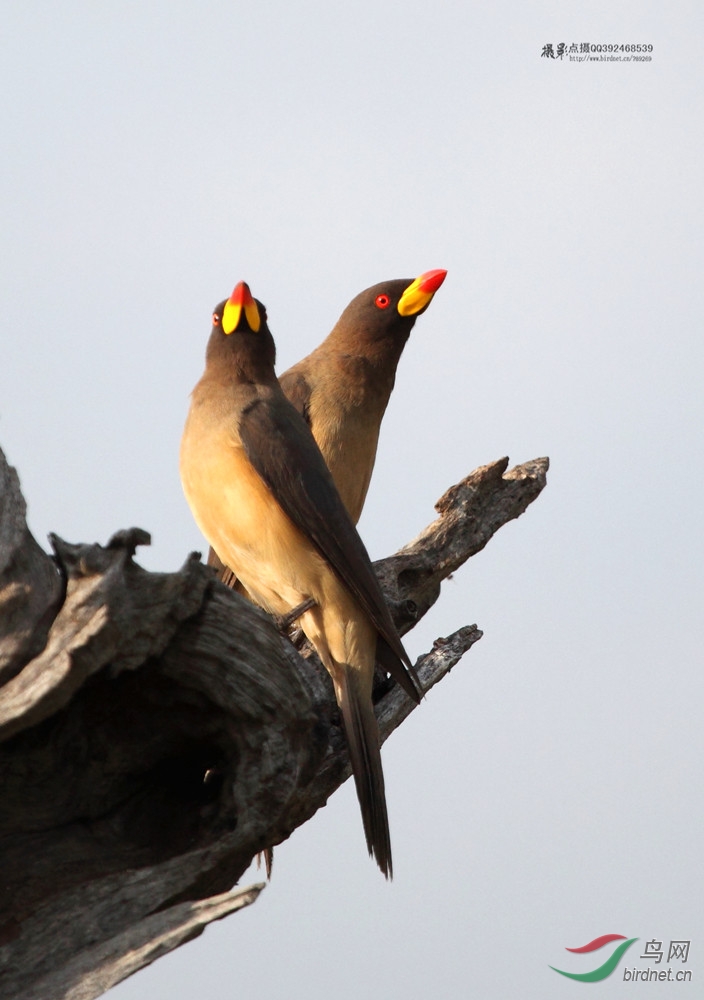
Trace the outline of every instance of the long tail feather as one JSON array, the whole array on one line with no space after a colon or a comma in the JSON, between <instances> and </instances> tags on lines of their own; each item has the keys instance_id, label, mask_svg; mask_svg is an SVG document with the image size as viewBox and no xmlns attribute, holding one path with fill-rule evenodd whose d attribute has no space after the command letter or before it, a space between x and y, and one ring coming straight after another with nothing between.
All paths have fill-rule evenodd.
<instances>
[{"instance_id":1,"label":"long tail feather","mask_svg":"<svg viewBox=\"0 0 704 1000\"><path fill-rule=\"evenodd\" d=\"M361 810L368 850L385 876L390 879L393 873L390 837L380 750L379 731L370 698L360 691L358 679L354 671L347 669L343 683L338 686L338 698L343 718L357 794Z\"/></svg>"},{"instance_id":2,"label":"long tail feather","mask_svg":"<svg viewBox=\"0 0 704 1000\"><path fill-rule=\"evenodd\" d=\"M376 654L377 661L401 686L416 704L419 704L423 695L419 680L414 667L407 667L380 632L377 639Z\"/></svg>"}]
</instances>

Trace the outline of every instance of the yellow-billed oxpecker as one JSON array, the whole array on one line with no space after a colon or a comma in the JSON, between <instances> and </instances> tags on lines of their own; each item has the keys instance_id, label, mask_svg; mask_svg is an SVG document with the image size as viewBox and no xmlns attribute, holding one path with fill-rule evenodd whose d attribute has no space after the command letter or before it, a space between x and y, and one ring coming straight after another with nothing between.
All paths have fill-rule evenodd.
<instances>
[{"instance_id":1,"label":"yellow-billed oxpecker","mask_svg":"<svg viewBox=\"0 0 704 1000\"><path fill-rule=\"evenodd\" d=\"M305 420L283 393L274 373L275 349L263 305L253 298L246 283L239 283L230 298L216 307L206 353L206 371L195 387L181 445L180 466L184 492L202 533L257 603L274 615L284 616L310 599L315 602L298 620L332 678L347 737L353 772L369 850L387 878L393 873L378 731L371 698L375 655L417 703L421 694L417 679L397 633L365 549Z\"/></svg>"},{"instance_id":2,"label":"yellow-billed oxpecker","mask_svg":"<svg viewBox=\"0 0 704 1000\"><path fill-rule=\"evenodd\" d=\"M416 320L427 308L446 275L446 269L426 271L414 280L406 279L391 280L374 285L357 295L347 306L329 335L312 353L286 371L279 380L283 391L306 420L329 468L342 499L355 525L361 516L375 461L381 422L393 388L399 359ZM218 569L221 579L232 586L236 581L211 548L208 562Z\"/></svg>"}]
</instances>

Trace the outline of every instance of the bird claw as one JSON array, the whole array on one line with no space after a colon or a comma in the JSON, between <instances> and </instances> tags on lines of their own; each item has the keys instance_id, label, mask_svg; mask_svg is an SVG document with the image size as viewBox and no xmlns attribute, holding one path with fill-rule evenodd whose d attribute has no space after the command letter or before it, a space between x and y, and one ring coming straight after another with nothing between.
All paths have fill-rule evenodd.
<instances>
[{"instance_id":1,"label":"bird claw","mask_svg":"<svg viewBox=\"0 0 704 1000\"><path fill-rule=\"evenodd\" d=\"M306 612L315 606L317 602L312 598L308 598L285 615L280 616L276 615L274 617L275 622L278 629L282 634L286 635L294 623Z\"/></svg>"}]
</instances>

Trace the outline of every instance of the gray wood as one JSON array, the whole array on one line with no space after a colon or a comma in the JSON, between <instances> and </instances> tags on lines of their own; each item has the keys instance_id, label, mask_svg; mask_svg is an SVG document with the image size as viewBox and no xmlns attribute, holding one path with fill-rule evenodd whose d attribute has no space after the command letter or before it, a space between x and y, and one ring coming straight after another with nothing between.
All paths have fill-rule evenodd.
<instances>
[{"instance_id":1,"label":"gray wood","mask_svg":"<svg viewBox=\"0 0 704 1000\"><path fill-rule=\"evenodd\" d=\"M318 810L351 772L330 678L305 642L280 636L268 616L220 583L194 553L177 573L148 573L133 560L137 545L148 544L149 534L136 528L117 533L107 545L72 545L52 536L54 561L42 551L29 533L17 476L0 455L0 668L0 869L0 996L28 1000L90 1000L152 961L202 932L207 924L254 902L263 885L230 891L257 853L281 842ZM446 492L437 505L438 518L407 546L374 566L400 632L408 631L437 599L442 581L483 546L501 525L520 515L545 486L548 461L542 458L508 470L505 459L477 470ZM482 634L476 626L464 626L435 645L416 665L425 692L443 678ZM382 740L416 707L397 685L379 675L374 693Z\"/></svg>"},{"instance_id":2,"label":"gray wood","mask_svg":"<svg viewBox=\"0 0 704 1000\"><path fill-rule=\"evenodd\" d=\"M16 470L8 465L4 454L0 449L0 684L13 676L24 663L43 649L48 631L61 599L62 582L56 566L31 536L26 524L26 505L22 495Z\"/></svg>"}]
</instances>

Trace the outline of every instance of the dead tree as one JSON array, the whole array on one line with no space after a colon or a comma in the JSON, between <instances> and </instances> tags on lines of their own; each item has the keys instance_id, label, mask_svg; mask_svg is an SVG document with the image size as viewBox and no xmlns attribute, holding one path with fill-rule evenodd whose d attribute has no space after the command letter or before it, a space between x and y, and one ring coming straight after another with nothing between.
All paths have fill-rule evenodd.
<instances>
[{"instance_id":1,"label":"dead tree","mask_svg":"<svg viewBox=\"0 0 704 1000\"><path fill-rule=\"evenodd\" d=\"M207 924L255 901L263 885L231 890L257 853L279 843L313 815L350 773L345 741L330 679L309 647L280 636L269 617L218 582L195 553L176 574L147 573L133 559L136 547L150 541L140 528L118 532L106 546L69 544L52 535L53 559L42 550L28 531L18 476L0 455L0 996L25 1000L90 1000L155 959L201 933ZM507 471L507 458L480 468L445 493L435 506L440 516L413 541L375 566L400 633L408 632L439 597L441 581L484 546L500 526L521 514L545 486L548 459L538 459ZM440 680L483 634L472 624L437 642L415 665L425 692ZM374 695L382 739L386 739L415 707L397 686L380 674Z\"/></svg>"}]
</instances>

